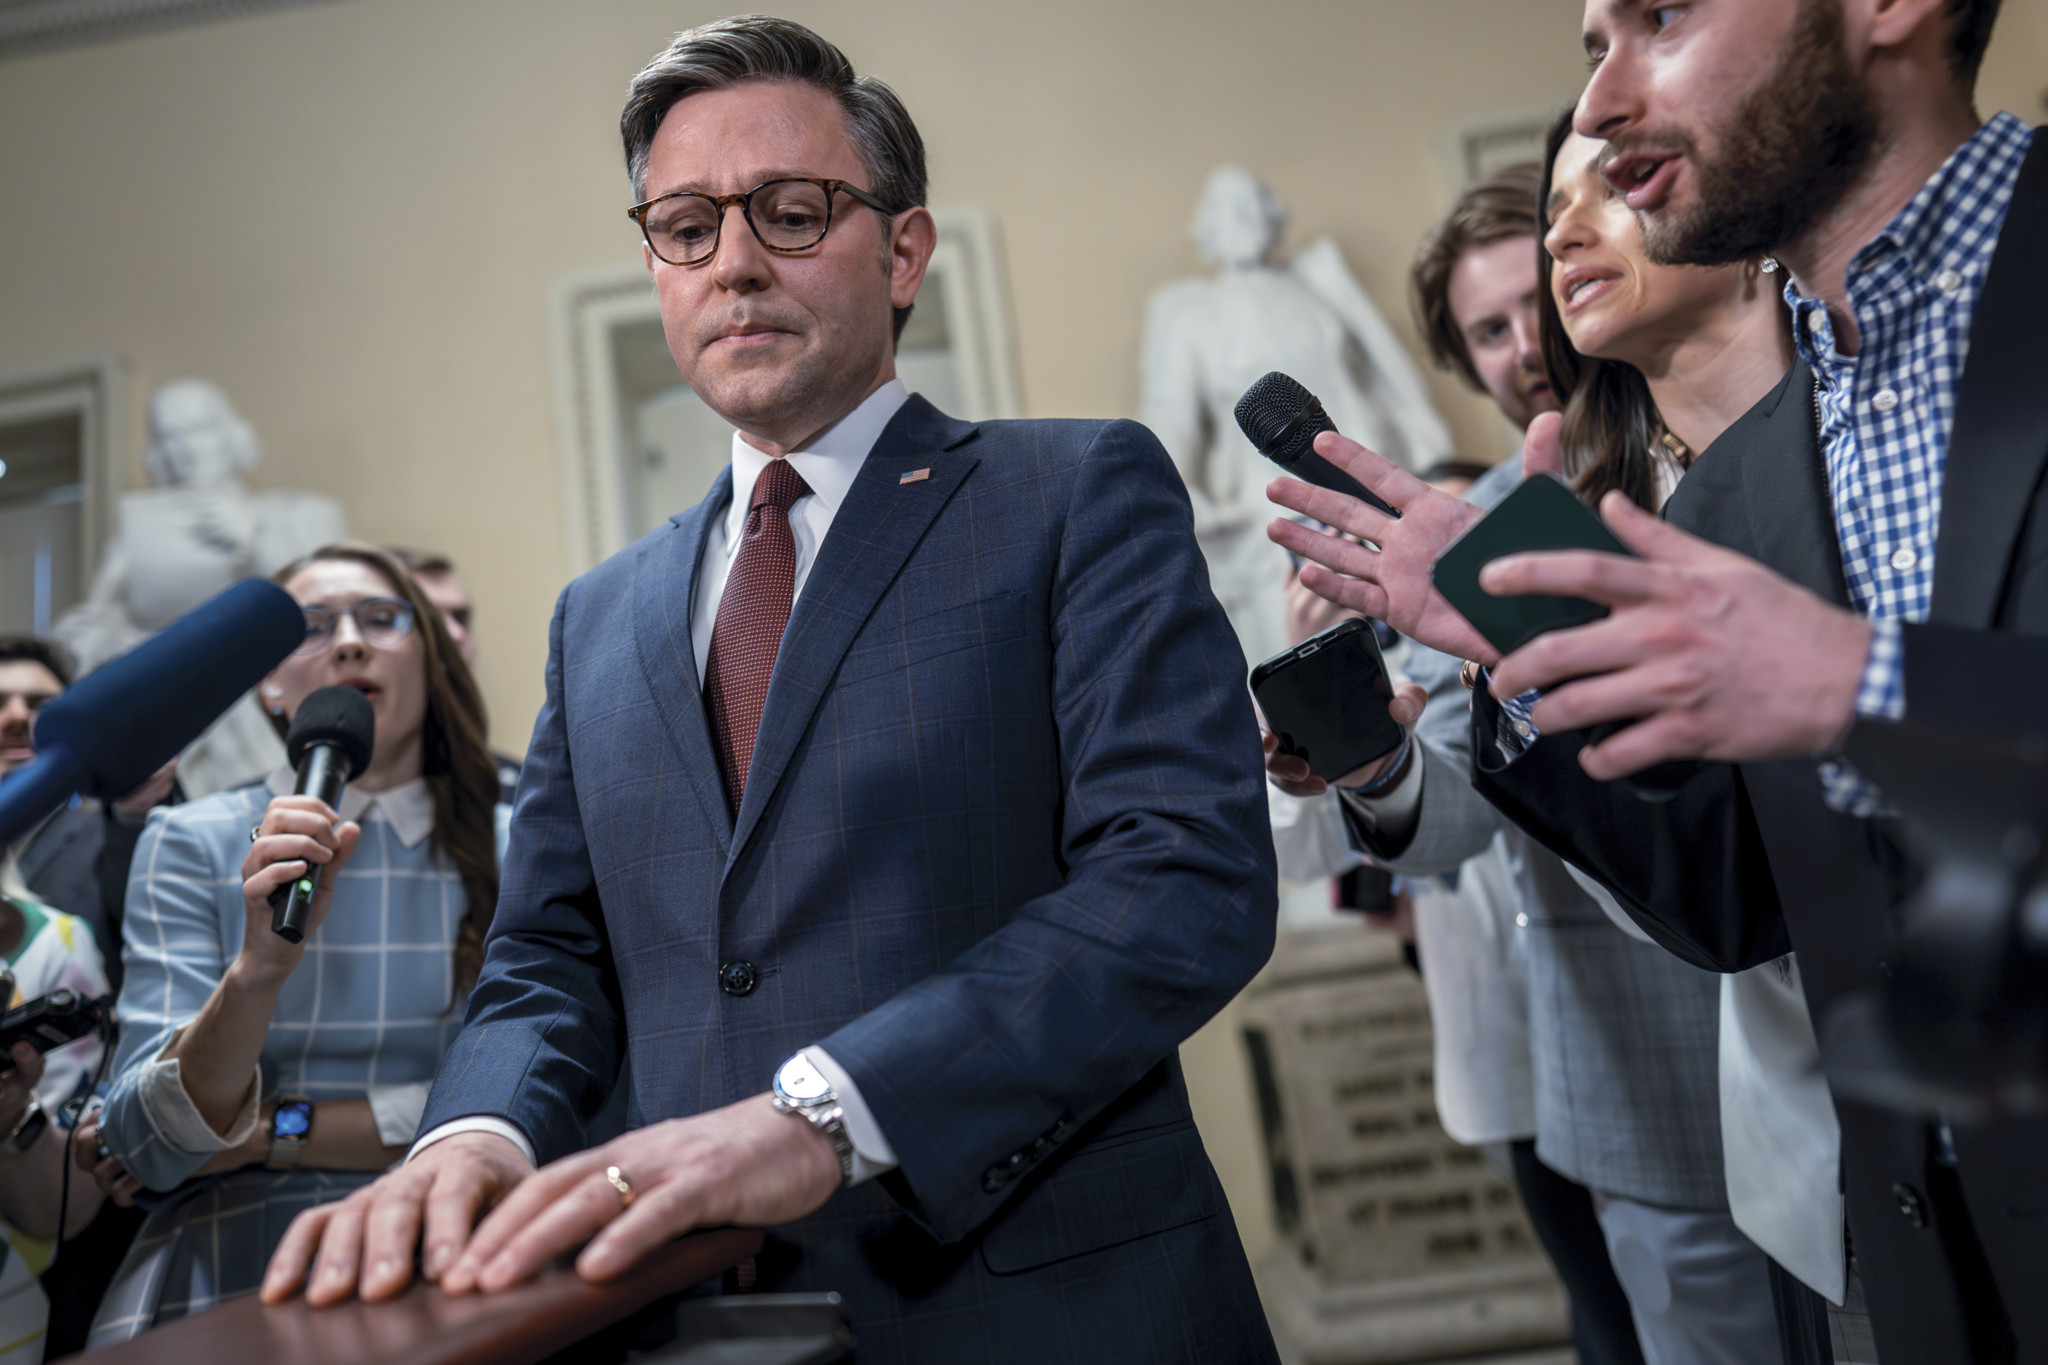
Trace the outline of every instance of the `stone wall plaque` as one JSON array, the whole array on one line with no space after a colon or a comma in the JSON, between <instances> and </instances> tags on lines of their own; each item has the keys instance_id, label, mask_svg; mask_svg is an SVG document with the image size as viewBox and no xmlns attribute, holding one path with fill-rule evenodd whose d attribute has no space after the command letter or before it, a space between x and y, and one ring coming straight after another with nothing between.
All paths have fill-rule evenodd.
<instances>
[{"instance_id":1,"label":"stone wall plaque","mask_svg":"<svg viewBox=\"0 0 2048 1365\"><path fill-rule=\"evenodd\" d=\"M1566 1301L1511 1188L1479 1150L1457 1144L1442 1131L1434 1109L1431 1029L1421 982L1404 967L1392 936L1348 926L1287 934L1245 998L1245 1041L1251 1057L1281 1246L1259 1270L1274 1325L1300 1359L1318 1365L1416 1361L1559 1342L1568 1335Z\"/></svg>"}]
</instances>

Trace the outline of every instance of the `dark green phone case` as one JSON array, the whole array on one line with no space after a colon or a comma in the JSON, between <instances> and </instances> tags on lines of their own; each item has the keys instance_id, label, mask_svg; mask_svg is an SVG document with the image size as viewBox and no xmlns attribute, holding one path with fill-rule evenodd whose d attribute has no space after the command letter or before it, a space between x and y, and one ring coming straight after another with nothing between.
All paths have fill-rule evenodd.
<instances>
[{"instance_id":1,"label":"dark green phone case","mask_svg":"<svg viewBox=\"0 0 2048 1365\"><path fill-rule=\"evenodd\" d=\"M1431 573L1435 588L1504 656L1543 633L1585 624L1608 615L1607 607L1583 599L1549 596L1493 596L1479 587L1479 572L1490 561L1520 552L1580 549L1634 556L1584 503L1554 476L1533 475L1436 558Z\"/></svg>"}]
</instances>

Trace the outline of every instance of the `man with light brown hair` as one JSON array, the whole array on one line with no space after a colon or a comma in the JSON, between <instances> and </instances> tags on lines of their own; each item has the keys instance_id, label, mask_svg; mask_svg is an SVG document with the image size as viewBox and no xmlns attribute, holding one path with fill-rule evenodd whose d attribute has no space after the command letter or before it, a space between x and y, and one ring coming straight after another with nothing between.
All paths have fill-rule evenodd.
<instances>
[{"instance_id":1,"label":"man with light brown hair","mask_svg":"<svg viewBox=\"0 0 2048 1365\"><path fill-rule=\"evenodd\" d=\"M1410 299L1417 327L1435 364L1458 373L1472 388L1488 394L1516 429L1525 428L1536 415L1559 408L1543 367L1538 340L1536 242L1540 234L1536 204L1541 175L1537 164L1519 162L1469 186L1425 240L1410 272Z\"/></svg>"}]
</instances>

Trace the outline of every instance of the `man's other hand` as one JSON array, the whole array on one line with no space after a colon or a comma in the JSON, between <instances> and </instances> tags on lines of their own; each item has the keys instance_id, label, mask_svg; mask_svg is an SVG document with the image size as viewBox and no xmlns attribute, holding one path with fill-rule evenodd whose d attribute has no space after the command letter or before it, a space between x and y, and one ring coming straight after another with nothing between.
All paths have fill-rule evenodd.
<instances>
[{"instance_id":1,"label":"man's other hand","mask_svg":"<svg viewBox=\"0 0 2048 1365\"><path fill-rule=\"evenodd\" d=\"M532 1166L514 1143L493 1133L459 1133L431 1144L415 1158L341 1200L305 1211L294 1219L272 1258L260 1291L264 1303L278 1303L305 1286L309 1303L325 1306L345 1299L359 1290L364 1301L386 1300L401 1292L411 1281L415 1248L425 1234L423 1262L426 1279L441 1279L469 1243L477 1218L534 1174Z\"/></svg>"},{"instance_id":2,"label":"man's other hand","mask_svg":"<svg viewBox=\"0 0 2048 1365\"><path fill-rule=\"evenodd\" d=\"M526 1281L556 1257L583 1245L576 1269L585 1280L606 1281L624 1273L653 1250L694 1229L730 1226L765 1227L793 1221L819 1209L842 1184L842 1169L829 1139L801 1117L776 1111L765 1093L721 1109L636 1129L602 1146L551 1163L526 1181L487 1218L442 1280L443 1289L458 1294L476 1287L493 1293ZM607 1179L608 1167L617 1167L633 1194L630 1201Z\"/></svg>"},{"instance_id":3,"label":"man's other hand","mask_svg":"<svg viewBox=\"0 0 2048 1365\"><path fill-rule=\"evenodd\" d=\"M1282 791L1292 796L1309 798L1321 796L1331 786L1322 779L1310 775L1307 760L1280 751L1277 739L1266 726L1265 717L1259 715L1268 779ZM1427 702L1427 693L1416 683L1401 683L1388 707L1390 716L1407 732L1418 722ZM1353 789L1365 786L1383 776L1400 755L1398 746L1387 754L1339 778L1336 785Z\"/></svg>"},{"instance_id":4,"label":"man's other hand","mask_svg":"<svg viewBox=\"0 0 2048 1365\"><path fill-rule=\"evenodd\" d=\"M1317 436L1314 450L1402 513L1396 520L1360 500L1291 478L1277 478L1268 485L1268 499L1371 544L1321 534L1286 518L1269 525L1268 536L1310 563L1300 570L1300 582L1332 602L1385 621L1406 636L1451 656L1491 664L1498 654L1434 588L1430 575L1435 559L1484 514L1479 507L1434 489L1393 462L1334 432ZM1530 424L1524 448L1524 474L1557 473L1561 463L1558 415L1545 413Z\"/></svg>"},{"instance_id":5,"label":"man's other hand","mask_svg":"<svg viewBox=\"0 0 2048 1365\"><path fill-rule=\"evenodd\" d=\"M1823 754L1839 744L1855 719L1855 701L1871 643L1871 625L1742 555L1691 536L1611 492L1600 506L1604 520L1641 560L1577 550L1506 556L1485 566L1480 586L1499 595L1542 594L1582 598L1610 606L1610 616L1586 626L1543 634L1491 669L1490 691L1500 699L1547 688L1532 717L1545 732L1573 730L1612 721L1636 721L1580 755L1581 766L1595 779L1611 780L1675 758L1738 762Z\"/></svg>"}]
</instances>

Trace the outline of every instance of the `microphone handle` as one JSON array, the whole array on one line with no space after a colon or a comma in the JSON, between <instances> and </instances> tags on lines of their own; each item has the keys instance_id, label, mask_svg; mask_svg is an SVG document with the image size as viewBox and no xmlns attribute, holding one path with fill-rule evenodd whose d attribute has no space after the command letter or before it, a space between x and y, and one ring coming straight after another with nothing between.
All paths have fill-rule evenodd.
<instances>
[{"instance_id":1,"label":"microphone handle","mask_svg":"<svg viewBox=\"0 0 2048 1365\"><path fill-rule=\"evenodd\" d=\"M1304 450L1291 465L1281 463L1281 467L1292 476L1333 491L1357 498L1385 514L1397 518L1401 515L1399 511L1366 488L1354 478L1322 458L1311 447ZM1327 416L1323 416L1314 434L1337 430Z\"/></svg>"},{"instance_id":2,"label":"microphone handle","mask_svg":"<svg viewBox=\"0 0 2048 1365\"><path fill-rule=\"evenodd\" d=\"M292 943L302 942L321 871L318 865L310 865L303 875L275 889L268 898L273 911L272 932ZM304 755L294 794L312 795L336 811L348 776L346 759L336 745L315 743Z\"/></svg>"}]
</instances>

